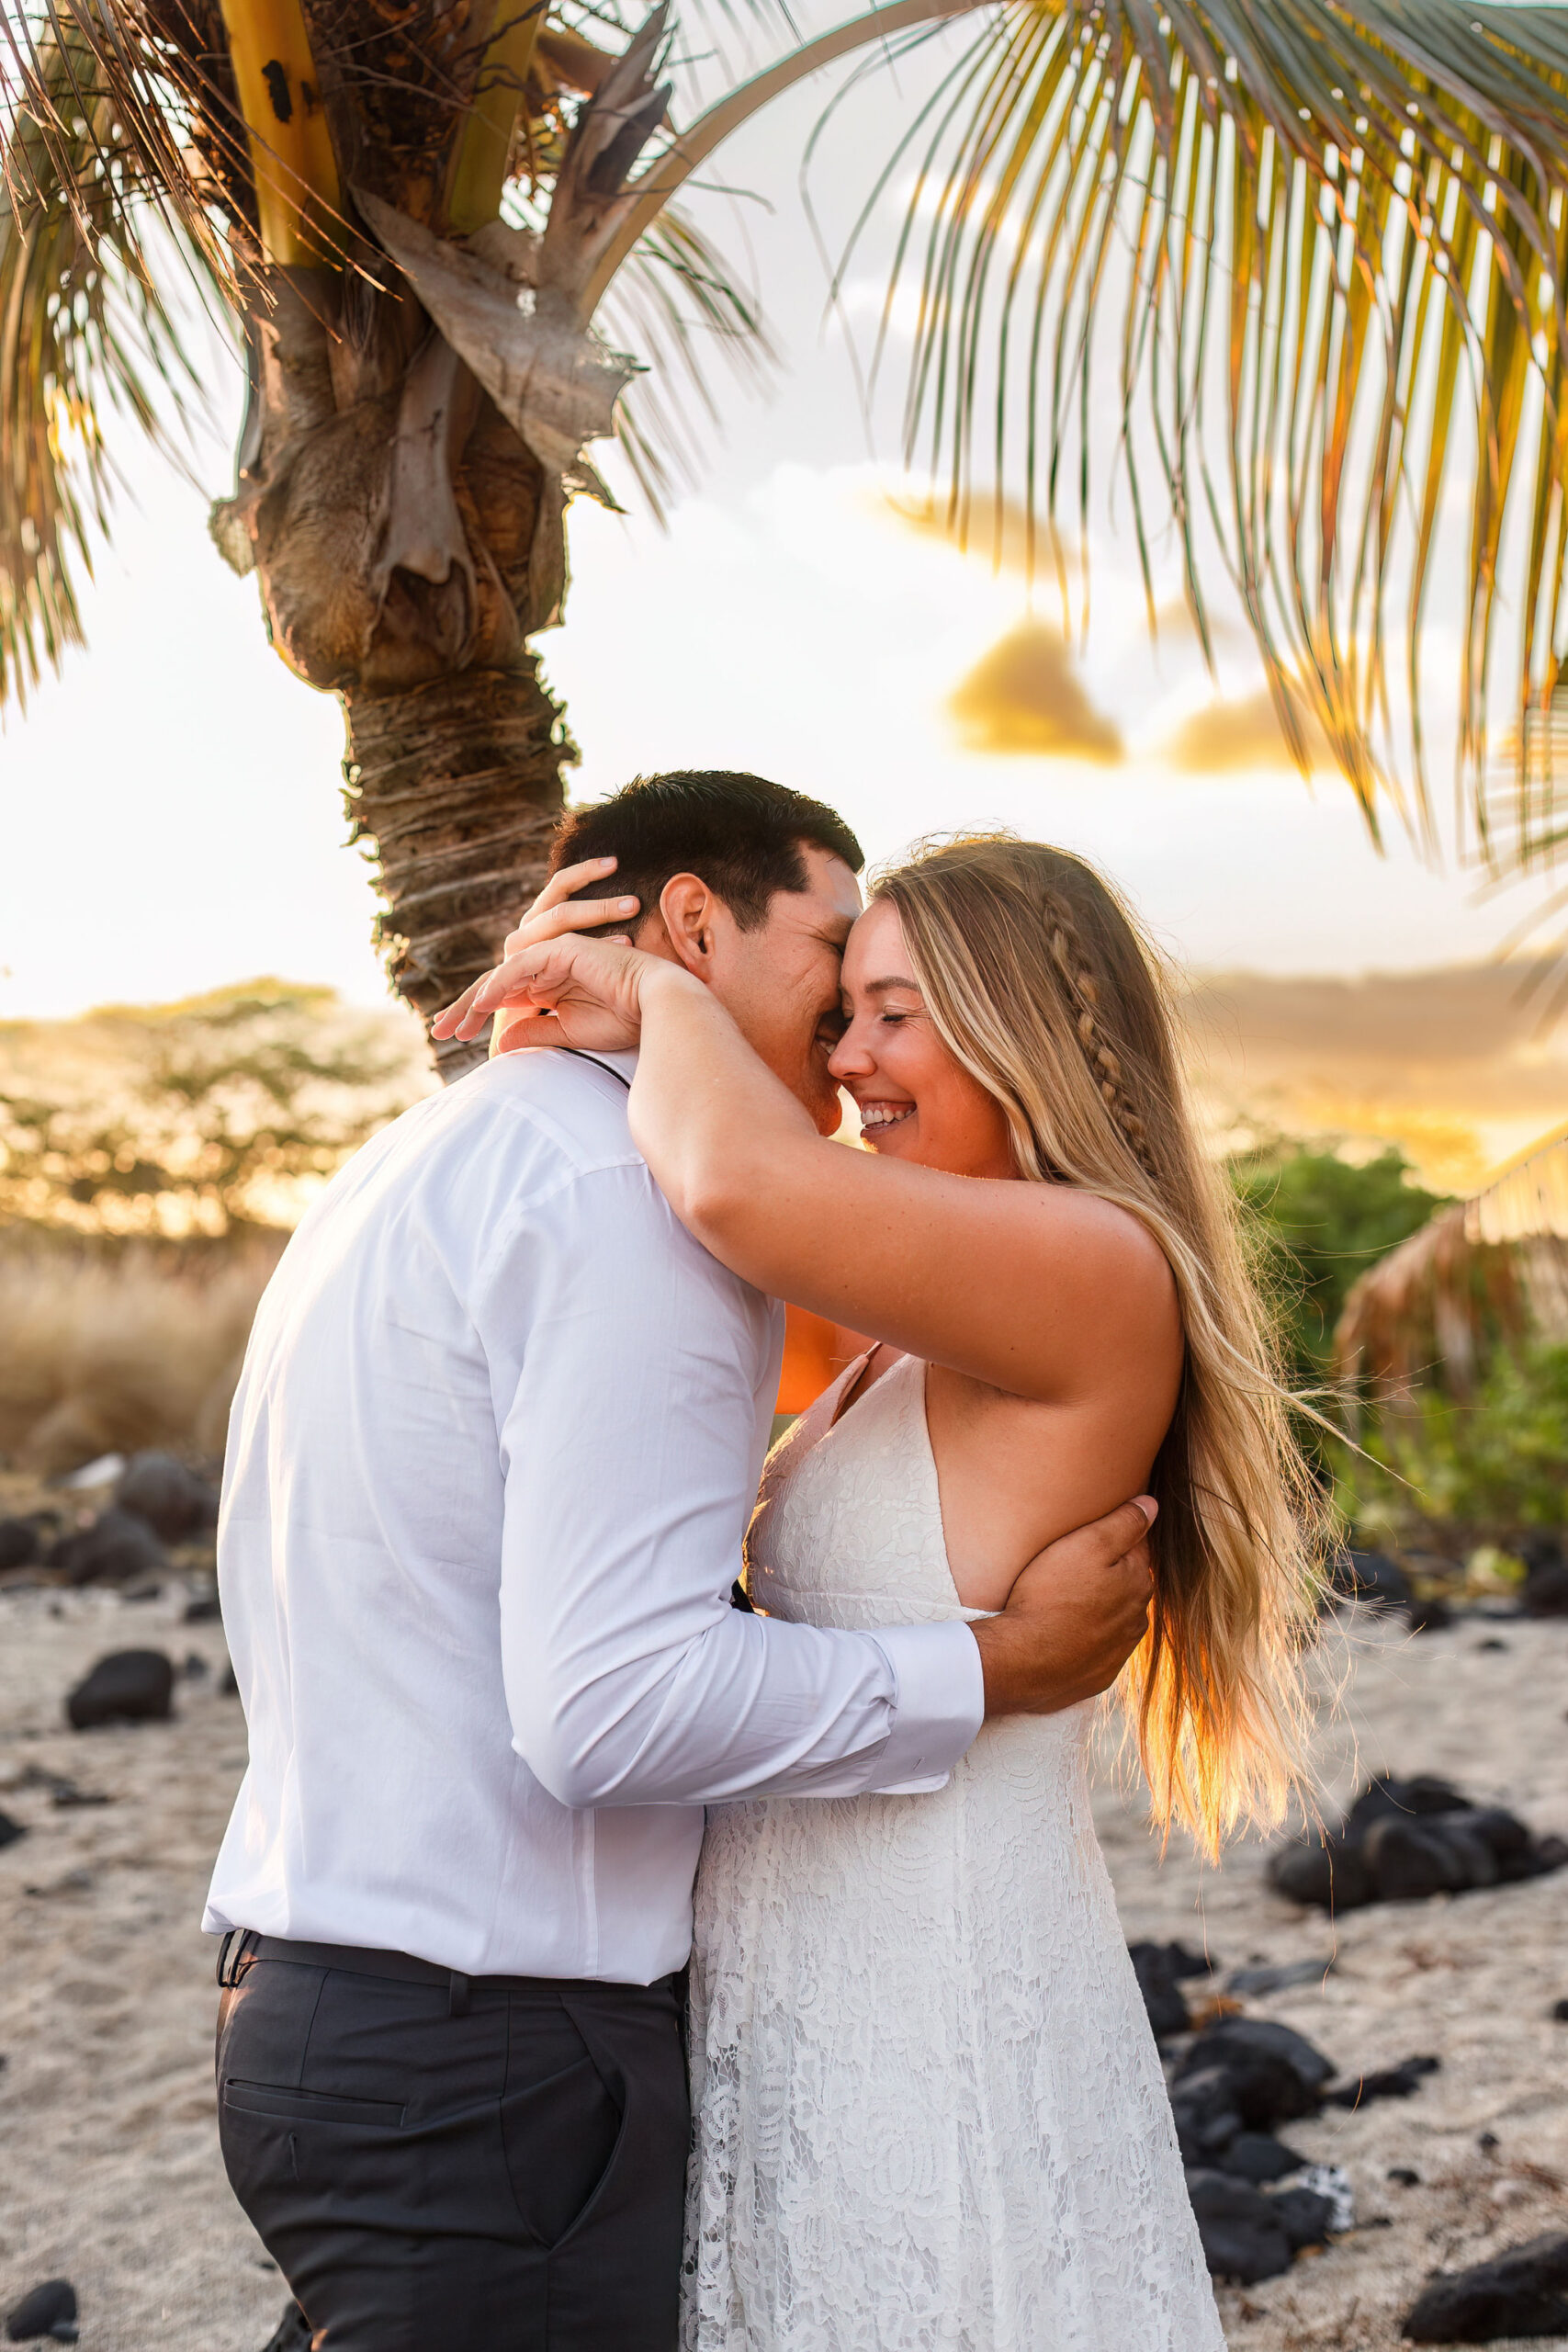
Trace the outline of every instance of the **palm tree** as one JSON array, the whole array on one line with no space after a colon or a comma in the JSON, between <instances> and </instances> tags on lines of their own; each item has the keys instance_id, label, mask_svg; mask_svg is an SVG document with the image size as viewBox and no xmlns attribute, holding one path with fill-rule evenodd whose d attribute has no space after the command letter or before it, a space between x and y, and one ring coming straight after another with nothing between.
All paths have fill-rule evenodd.
<instances>
[{"instance_id":1,"label":"palm tree","mask_svg":"<svg viewBox=\"0 0 1568 2352\"><path fill-rule=\"evenodd\" d=\"M1541 1139L1502 1169L1479 1193L1440 1208L1410 1237L1375 1262L1350 1288L1334 1335L1335 1366L1359 1411L1362 1400L1408 1404L1424 1385L1434 1385L1461 1398L1471 1396L1498 1340L1517 1343L1529 1337L1561 1345L1568 1339L1568 1132L1558 1131Z\"/></svg>"},{"instance_id":2,"label":"palm tree","mask_svg":"<svg viewBox=\"0 0 1568 2352\"><path fill-rule=\"evenodd\" d=\"M115 397L156 437L191 379L170 272L182 263L242 326L251 384L232 497L214 511L214 537L231 561L258 573L272 642L300 677L343 698L355 825L377 847L390 973L426 1016L484 967L538 865L572 750L530 646L561 614L569 498L609 495L583 447L614 429L655 504L667 485L671 421L593 322L643 344L671 375L700 381L691 312L740 356L761 350L759 322L706 240L670 200L717 141L792 82L871 42L880 61L962 16L969 37L910 121L867 201L912 164L917 186L893 273L919 300L906 447L938 468L954 528L970 528L976 447L987 448L997 502L1018 470L1043 553L1059 552L1069 486L1088 514L1107 325L1122 341L1114 413L1153 607L1151 469L1183 553L1188 599L1204 641L1216 578L1238 591L1292 744L1315 718L1374 826L1385 798L1425 821L1419 639L1447 484L1471 473L1460 750L1483 838L1497 845L1486 712L1495 667L1507 666L1518 797L1504 855L1539 856L1549 841L1567 481L1568 24L1555 9L1439 0L897 0L783 56L678 135L668 128L663 6L612 55L592 1L344 0L0 0L8 55L0 124L0 685L20 694L79 631L74 587L111 486L98 412ZM1387 654L1403 630L1404 737ZM474 1049L440 1048L452 1075Z\"/></svg>"}]
</instances>

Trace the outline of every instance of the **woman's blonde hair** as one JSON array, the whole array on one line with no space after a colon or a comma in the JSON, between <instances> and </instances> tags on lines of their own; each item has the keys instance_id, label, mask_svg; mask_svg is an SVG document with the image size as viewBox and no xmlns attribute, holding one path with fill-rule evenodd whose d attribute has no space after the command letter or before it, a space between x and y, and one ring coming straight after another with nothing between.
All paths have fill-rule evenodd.
<instances>
[{"instance_id":1,"label":"woman's blonde hair","mask_svg":"<svg viewBox=\"0 0 1568 2352\"><path fill-rule=\"evenodd\" d=\"M1167 989L1134 917L1094 868L1069 853L1005 836L976 836L931 844L874 881L871 897L896 907L930 1018L950 1052L1006 1112L1019 1170L1029 1181L1076 1185L1127 1210L1157 1239L1177 1282L1187 1350L1179 1402L1150 1480L1160 1508L1153 1536L1156 1574L1150 1630L1118 1686L1162 1825L1182 1821L1211 1852L1239 1819L1275 1823L1302 1779L1301 1632L1315 1603L1313 1547L1323 1502L1293 1437L1268 1320L1248 1274L1230 1189L1201 1145L1186 1096Z\"/></svg>"}]
</instances>

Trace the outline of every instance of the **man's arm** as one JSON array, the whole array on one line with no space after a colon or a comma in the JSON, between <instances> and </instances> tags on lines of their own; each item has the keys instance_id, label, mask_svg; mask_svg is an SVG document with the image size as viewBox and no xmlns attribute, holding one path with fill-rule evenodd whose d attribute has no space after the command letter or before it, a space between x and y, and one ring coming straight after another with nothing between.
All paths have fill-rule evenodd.
<instances>
[{"instance_id":1,"label":"man's arm","mask_svg":"<svg viewBox=\"0 0 1568 2352\"><path fill-rule=\"evenodd\" d=\"M1150 1589L1143 1511L1133 1505L1056 1543L1021 1575L1005 1614L987 1621L841 1633L748 1615L728 1605L756 1481L755 1401L766 1309L684 1233L639 1162L583 1176L533 1208L490 1262L479 1315L491 1363L505 1484L501 1605L502 1661L515 1747L541 1783L568 1806L712 1802L772 1794L840 1796L941 1779L969 1746L985 1714L1053 1711L1108 1687L1143 1632Z\"/></svg>"},{"instance_id":2,"label":"man's arm","mask_svg":"<svg viewBox=\"0 0 1568 2352\"><path fill-rule=\"evenodd\" d=\"M964 1623L850 1634L749 1616L728 1604L756 1490L755 1386L766 1353L765 1305L735 1283L679 1226L639 1162L583 1175L530 1210L489 1263L478 1307L492 1375L505 1486L501 1604L502 1659L515 1747L544 1786L569 1806L716 1801L773 1793L838 1796L944 1774L972 1741L985 1711L981 1655Z\"/></svg>"}]
</instances>

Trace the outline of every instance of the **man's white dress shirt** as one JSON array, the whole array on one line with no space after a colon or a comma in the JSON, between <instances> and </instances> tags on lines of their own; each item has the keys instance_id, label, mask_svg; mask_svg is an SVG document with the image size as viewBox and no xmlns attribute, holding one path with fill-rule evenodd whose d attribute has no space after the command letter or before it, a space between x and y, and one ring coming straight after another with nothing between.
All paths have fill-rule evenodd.
<instances>
[{"instance_id":1,"label":"man's white dress shirt","mask_svg":"<svg viewBox=\"0 0 1568 2352\"><path fill-rule=\"evenodd\" d=\"M978 1648L964 1623L860 1634L761 1620L728 1606L775 1402L783 1311L719 1265L676 1220L629 1138L626 1088L612 1069L558 1051L507 1054L405 1114L355 1156L300 1223L261 1303L232 1409L218 1548L224 1620L250 1734L251 1759L214 1872L205 1926L407 1952L463 1972L649 1982L685 1962L704 1803L777 1794L838 1796L942 1779L976 1736L984 1710ZM629 1077L633 1057L602 1057Z\"/></svg>"}]
</instances>

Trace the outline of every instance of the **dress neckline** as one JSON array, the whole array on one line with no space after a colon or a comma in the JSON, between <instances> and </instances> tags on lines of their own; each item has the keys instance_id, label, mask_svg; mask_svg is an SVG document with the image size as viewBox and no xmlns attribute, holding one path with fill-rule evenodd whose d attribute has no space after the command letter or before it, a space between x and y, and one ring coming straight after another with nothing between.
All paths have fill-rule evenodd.
<instances>
[{"instance_id":1,"label":"dress neckline","mask_svg":"<svg viewBox=\"0 0 1568 2352\"><path fill-rule=\"evenodd\" d=\"M992 1615L993 1611L976 1609L962 1600L952 1568L942 1515L940 1483L926 1408L926 1361L907 1351L850 1407L839 1411L839 1394L874 1351L864 1351L815 1402L809 1412L814 1414L826 1406L831 1418L817 1431L802 1433L808 1439L807 1461L822 1453L878 1394L897 1383L906 1365L914 1366L919 1379L906 1405L915 1422L929 1484L930 1506L934 1521L937 1546L953 1604L966 1622Z\"/></svg>"},{"instance_id":2,"label":"dress neckline","mask_svg":"<svg viewBox=\"0 0 1568 2352\"><path fill-rule=\"evenodd\" d=\"M832 1385L833 1389L840 1392L835 1398L825 1434L830 1433L857 1404L863 1400L864 1391L859 1396L852 1394L857 1387L864 1370L882 1343L875 1342L850 1363Z\"/></svg>"}]
</instances>

